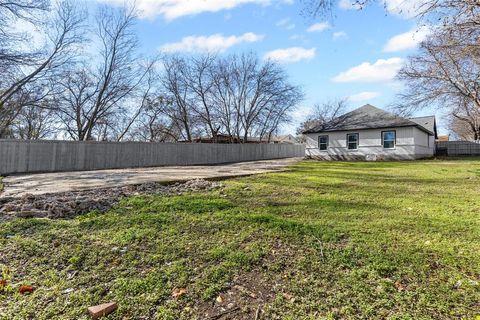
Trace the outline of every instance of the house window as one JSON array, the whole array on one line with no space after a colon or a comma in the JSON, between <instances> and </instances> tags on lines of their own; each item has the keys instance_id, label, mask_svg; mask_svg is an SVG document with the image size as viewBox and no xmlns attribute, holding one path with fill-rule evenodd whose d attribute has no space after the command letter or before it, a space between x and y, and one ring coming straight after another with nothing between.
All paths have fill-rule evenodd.
<instances>
[{"instance_id":1,"label":"house window","mask_svg":"<svg viewBox=\"0 0 480 320\"><path fill-rule=\"evenodd\" d=\"M383 148L387 149L391 149L395 148L396 140L396 132L394 131L383 131L382 134L382 142Z\"/></svg>"},{"instance_id":2,"label":"house window","mask_svg":"<svg viewBox=\"0 0 480 320\"><path fill-rule=\"evenodd\" d=\"M322 151L326 151L328 148L329 141L329 137L326 135L322 136L319 136L318 139L318 145L320 150Z\"/></svg>"},{"instance_id":3,"label":"house window","mask_svg":"<svg viewBox=\"0 0 480 320\"><path fill-rule=\"evenodd\" d=\"M353 133L351 134L347 134L347 148L350 150L357 150L358 148L359 138L359 134L357 133Z\"/></svg>"}]
</instances>

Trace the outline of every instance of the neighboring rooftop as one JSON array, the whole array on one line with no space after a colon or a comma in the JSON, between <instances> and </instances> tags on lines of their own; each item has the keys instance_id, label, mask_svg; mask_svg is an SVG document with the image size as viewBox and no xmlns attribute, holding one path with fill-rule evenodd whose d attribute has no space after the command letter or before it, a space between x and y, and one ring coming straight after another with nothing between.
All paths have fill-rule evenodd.
<instances>
[{"instance_id":1,"label":"neighboring rooftop","mask_svg":"<svg viewBox=\"0 0 480 320\"><path fill-rule=\"evenodd\" d=\"M279 143L294 144L298 143L297 138L290 134L286 134L288 135L271 136L269 140L268 137L248 137L247 140L248 143ZM193 138L193 142L202 143L244 143L236 137L232 137L226 134L218 134L215 140L212 136L201 136ZM180 141L183 142L188 142L186 141Z\"/></svg>"},{"instance_id":2,"label":"neighboring rooftop","mask_svg":"<svg viewBox=\"0 0 480 320\"><path fill-rule=\"evenodd\" d=\"M359 108L340 116L328 123L320 125L305 131L304 133L313 133L339 131L344 131L368 129L390 128L399 127L416 127L423 131L436 136L435 116L408 119L383 110L368 104Z\"/></svg>"},{"instance_id":3,"label":"neighboring rooftop","mask_svg":"<svg viewBox=\"0 0 480 320\"><path fill-rule=\"evenodd\" d=\"M437 139L437 141L442 142L448 142L449 140L449 135L439 135Z\"/></svg>"}]
</instances>

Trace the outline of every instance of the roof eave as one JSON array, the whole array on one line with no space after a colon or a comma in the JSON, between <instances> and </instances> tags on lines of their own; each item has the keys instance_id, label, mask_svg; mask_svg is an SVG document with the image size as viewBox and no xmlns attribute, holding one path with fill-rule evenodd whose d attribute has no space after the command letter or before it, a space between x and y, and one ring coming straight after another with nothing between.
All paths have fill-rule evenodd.
<instances>
[{"instance_id":1,"label":"roof eave","mask_svg":"<svg viewBox=\"0 0 480 320\"><path fill-rule=\"evenodd\" d=\"M430 135L436 136L434 135L436 134L432 132L421 126L417 124L406 124L408 125L387 126L382 127L362 128L342 129L321 130L308 130L303 132L302 134L324 133L333 132L351 131L362 130L386 129L393 128L391 129L402 127L415 127L421 130Z\"/></svg>"}]
</instances>

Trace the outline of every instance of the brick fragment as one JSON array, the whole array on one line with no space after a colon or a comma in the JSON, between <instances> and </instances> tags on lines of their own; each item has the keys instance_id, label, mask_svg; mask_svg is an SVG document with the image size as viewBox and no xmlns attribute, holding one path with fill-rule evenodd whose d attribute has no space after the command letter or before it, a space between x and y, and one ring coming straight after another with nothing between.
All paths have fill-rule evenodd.
<instances>
[{"instance_id":1,"label":"brick fragment","mask_svg":"<svg viewBox=\"0 0 480 320\"><path fill-rule=\"evenodd\" d=\"M107 315L111 313L116 310L118 306L115 302L110 302L112 303L107 303L95 306L92 306L88 308L88 312L92 318L93 319L95 320Z\"/></svg>"}]
</instances>

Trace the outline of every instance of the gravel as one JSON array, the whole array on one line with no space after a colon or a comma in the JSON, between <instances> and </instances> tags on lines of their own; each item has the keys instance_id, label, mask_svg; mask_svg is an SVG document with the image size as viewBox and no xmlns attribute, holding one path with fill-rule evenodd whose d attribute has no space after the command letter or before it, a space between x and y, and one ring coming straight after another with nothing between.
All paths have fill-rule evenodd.
<instances>
[{"instance_id":1,"label":"gravel","mask_svg":"<svg viewBox=\"0 0 480 320\"><path fill-rule=\"evenodd\" d=\"M198 179L180 183L176 183L168 185L157 183L150 183L111 188L98 189L50 194L36 195L27 194L19 198L9 197L0 197L0 219L23 218L35 218L68 219L93 211L105 212L114 206L121 198L138 195L179 195L185 192L197 192L218 189L223 187L222 183Z\"/></svg>"}]
</instances>

